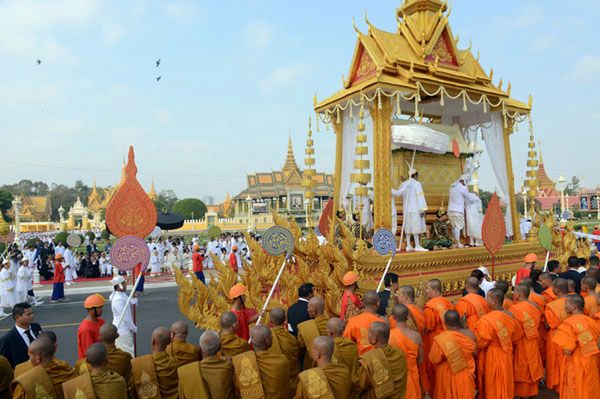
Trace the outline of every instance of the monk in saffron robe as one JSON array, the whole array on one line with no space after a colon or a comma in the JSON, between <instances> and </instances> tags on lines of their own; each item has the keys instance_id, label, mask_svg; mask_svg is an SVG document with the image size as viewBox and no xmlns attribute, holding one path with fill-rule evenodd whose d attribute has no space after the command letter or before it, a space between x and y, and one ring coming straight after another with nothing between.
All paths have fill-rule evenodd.
<instances>
[{"instance_id":1,"label":"monk in saffron robe","mask_svg":"<svg viewBox=\"0 0 600 399\"><path fill-rule=\"evenodd\" d=\"M66 370L71 369L71 367L69 363L63 360L57 359L55 355L58 348L57 338L56 334L52 331L43 331L38 334L37 338L46 337L44 338L50 339L54 347L52 363L54 363L54 368ZM14 372L14 376L15 378L32 369L34 366L30 360L16 365ZM77 375L77 370L75 367L75 371Z\"/></svg>"},{"instance_id":2,"label":"monk in saffron robe","mask_svg":"<svg viewBox=\"0 0 600 399\"><path fill-rule=\"evenodd\" d=\"M0 355L0 399L8 399L11 397L9 387L10 383L13 379L14 375L13 370L5 356Z\"/></svg>"},{"instance_id":3,"label":"monk in saffron robe","mask_svg":"<svg viewBox=\"0 0 600 399\"><path fill-rule=\"evenodd\" d=\"M425 324L424 311L415 304L415 291L413 287L409 285L405 285L400 287L397 292L397 299L398 303L403 304L409 309L409 313L408 326L413 329L419 332L420 336L424 334ZM396 323L394 318L390 315L389 319L390 323L390 328L394 328Z\"/></svg>"},{"instance_id":4,"label":"monk in saffron robe","mask_svg":"<svg viewBox=\"0 0 600 399\"><path fill-rule=\"evenodd\" d=\"M489 313L490 309L486 299L481 296L477 293L479 288L479 279L476 277L469 277L465 283L465 287L467 294L458 300L455 305L455 309L463 320L466 321L466 324L471 331L474 331L477 321L485 314Z\"/></svg>"},{"instance_id":5,"label":"monk in saffron robe","mask_svg":"<svg viewBox=\"0 0 600 399\"><path fill-rule=\"evenodd\" d=\"M271 327L272 339L272 344L269 351L275 354L284 355L287 359L289 363L290 377L290 387L293 392L295 392L298 380L298 374L300 373L299 360L299 351L298 342L294 336L286 329L286 313L282 308L276 307L269 312L269 318L273 326Z\"/></svg>"},{"instance_id":6,"label":"monk in saffron robe","mask_svg":"<svg viewBox=\"0 0 600 399\"><path fill-rule=\"evenodd\" d=\"M409 309L404 305L398 304L393 307L392 315L396 321L396 327L391 329L389 342L390 346L397 348L403 351L406 357L408 372L408 380L407 384L406 397L411 398L421 398L421 391L419 371L418 365L423 361L422 339L419 333L408 327L407 322L409 315Z\"/></svg>"},{"instance_id":7,"label":"monk in saffron robe","mask_svg":"<svg viewBox=\"0 0 600 399\"><path fill-rule=\"evenodd\" d=\"M565 309L566 299L568 295L568 285L566 280L562 278L558 278L553 281L553 293L558 298L547 304L544 315L547 327L546 352L546 386L558 392L560 380L560 369L563 362L564 354L562 350L554 343L552 339L557 328L568 316Z\"/></svg>"},{"instance_id":8,"label":"monk in saffron robe","mask_svg":"<svg viewBox=\"0 0 600 399\"><path fill-rule=\"evenodd\" d=\"M553 285L553 281L551 274L547 272L545 272L539 275L539 280L542 286L543 290L541 294L545 299L547 304L559 298L554 293Z\"/></svg>"},{"instance_id":9,"label":"monk in saffron robe","mask_svg":"<svg viewBox=\"0 0 600 399\"><path fill-rule=\"evenodd\" d=\"M597 281L595 277L584 277L581 282L581 294L583 298L584 296L585 306L584 311L586 315L592 317L600 311L600 308L597 304L597 295L596 293Z\"/></svg>"},{"instance_id":10,"label":"monk in saffron robe","mask_svg":"<svg viewBox=\"0 0 600 399\"><path fill-rule=\"evenodd\" d=\"M235 399L235 390L232 384L234 371L230 361L218 355L220 348L220 337L215 331L207 330L200 337L199 344L202 355L202 360L193 362L179 368L178 373L179 384L178 389L180 399Z\"/></svg>"},{"instance_id":11,"label":"monk in saffron robe","mask_svg":"<svg viewBox=\"0 0 600 399\"><path fill-rule=\"evenodd\" d=\"M379 306L379 297L375 291L371 290L366 292L363 300L364 306L364 310L362 314L353 317L348 320L346 328L343 335L357 344L359 355L363 354L372 348L368 338L368 334L369 328L372 322L383 320L378 315L377 311Z\"/></svg>"},{"instance_id":12,"label":"monk in saffron robe","mask_svg":"<svg viewBox=\"0 0 600 399\"><path fill-rule=\"evenodd\" d=\"M503 291L504 297L503 307L505 310L509 310L513 305L513 301L508 297L509 286L507 282L502 280L498 280L495 285L495 288L499 289Z\"/></svg>"},{"instance_id":13,"label":"monk in saffron robe","mask_svg":"<svg viewBox=\"0 0 600 399\"><path fill-rule=\"evenodd\" d=\"M406 359L402 351L389 345L390 329L386 322L376 321L370 324L368 332L368 339L372 349L362 355L359 360L359 378L357 387L360 392L360 399L390 398L401 399L406 397L406 390L408 375Z\"/></svg>"},{"instance_id":14,"label":"monk in saffron robe","mask_svg":"<svg viewBox=\"0 0 600 399\"><path fill-rule=\"evenodd\" d=\"M504 295L502 290L495 288L488 291L487 298L492 311L481 318L477 323L475 331L477 345L480 350L477 365L479 394L485 399L514 399L514 375L513 352L513 343L519 340L523 334L521 327L516 321L511 313L503 309Z\"/></svg>"},{"instance_id":15,"label":"monk in saffron robe","mask_svg":"<svg viewBox=\"0 0 600 399\"><path fill-rule=\"evenodd\" d=\"M308 301L307 310L310 319L298 324L297 328L298 332L297 337L300 356L303 358L303 369L315 367L314 363L310 356L312 343L317 336L327 335L327 326L328 316L324 313L325 305L322 297L314 296Z\"/></svg>"},{"instance_id":16,"label":"monk in saffron robe","mask_svg":"<svg viewBox=\"0 0 600 399\"><path fill-rule=\"evenodd\" d=\"M515 304L509 311L513 314L516 320L520 325L524 333L520 339L515 343L514 350L515 392L515 397L527 398L537 396L538 392L539 381L544 377L544 371L539 344L539 327L542 313L536 305L528 300L530 293L530 287L526 284L521 283L516 286L514 290L513 297Z\"/></svg>"},{"instance_id":17,"label":"monk in saffron robe","mask_svg":"<svg viewBox=\"0 0 600 399\"><path fill-rule=\"evenodd\" d=\"M311 346L311 355L318 367L303 371L299 376L299 381L294 399L309 399L326 397L337 398L351 398L354 390L350 374L346 366L342 364L337 364L332 361L334 346L333 339L330 337L320 336L316 338Z\"/></svg>"},{"instance_id":18,"label":"monk in saffron robe","mask_svg":"<svg viewBox=\"0 0 600 399\"><path fill-rule=\"evenodd\" d=\"M100 329L100 342L106 346L108 352L107 369L121 375L128 383L132 382L131 377L131 360L132 358L130 354L116 347L115 342L118 337L117 327L112 324L105 324Z\"/></svg>"},{"instance_id":19,"label":"monk in saffron robe","mask_svg":"<svg viewBox=\"0 0 600 399\"><path fill-rule=\"evenodd\" d=\"M252 327L251 334L251 338L254 351L249 351L239 355L235 356L232 360L234 368L234 383L240 395L244 398L287 399L292 395L289 384L290 380L289 365L288 361L285 356L271 353L269 349L272 344L272 337L271 330L263 324Z\"/></svg>"},{"instance_id":20,"label":"monk in saffron robe","mask_svg":"<svg viewBox=\"0 0 600 399\"><path fill-rule=\"evenodd\" d=\"M333 339L334 345L333 360L335 363L344 365L348 368L353 384L357 382L358 377L356 372L358 365L358 351L356 343L345 337L343 335L345 324L343 320L334 317L330 319L327 324L328 335Z\"/></svg>"},{"instance_id":21,"label":"monk in saffron robe","mask_svg":"<svg viewBox=\"0 0 600 399\"><path fill-rule=\"evenodd\" d=\"M532 278L524 278L521 282L528 285L530 289L529 301L535 304L541 312L541 317L538 330L538 344L543 366L545 367L546 355L546 333L547 335L544 313L545 313L546 301L544 297L540 294L537 294L534 290L534 286Z\"/></svg>"},{"instance_id":22,"label":"monk in saffron robe","mask_svg":"<svg viewBox=\"0 0 600 399\"><path fill-rule=\"evenodd\" d=\"M425 368L427 372L428 387L422 387L426 393L430 393L434 390L435 366L429 362L429 351L436 336L445 330L444 319L444 314L449 310L453 310L454 308L451 302L444 297L442 291L442 282L438 279L432 279L426 284L425 291L428 300L425 304L424 309L425 327L423 339L424 359Z\"/></svg>"},{"instance_id":23,"label":"monk in saffron robe","mask_svg":"<svg viewBox=\"0 0 600 399\"><path fill-rule=\"evenodd\" d=\"M559 392L560 398L569 399L586 399L597 398L600 391L600 375L599 370L600 352L598 346L600 335L600 326L591 318L584 314L584 299L578 295L569 295L565 305L568 316L556 330L552 340L564 353L564 357L560 375Z\"/></svg>"},{"instance_id":24,"label":"monk in saffron robe","mask_svg":"<svg viewBox=\"0 0 600 399\"><path fill-rule=\"evenodd\" d=\"M95 343L89 347L86 353L86 362L90 369L89 371L62 384L65 399L78 399L82 397L94 397L98 399L128 399L128 390L126 381L122 376L107 369L108 357L108 352L105 346L100 343Z\"/></svg>"},{"instance_id":25,"label":"monk in saffron robe","mask_svg":"<svg viewBox=\"0 0 600 399\"><path fill-rule=\"evenodd\" d=\"M230 358L236 355L243 353L250 350L249 342L239 337L236 332L238 329L238 320L234 313L229 311L223 313L220 318L221 338L221 344L220 355Z\"/></svg>"},{"instance_id":26,"label":"monk in saffron robe","mask_svg":"<svg viewBox=\"0 0 600 399\"><path fill-rule=\"evenodd\" d=\"M171 326L170 333L171 331L171 343L167 346L166 351L170 357L174 359L177 368L184 365L195 361L200 360L200 353L198 347L186 342L188 331L188 326L186 321L176 321Z\"/></svg>"},{"instance_id":27,"label":"monk in saffron robe","mask_svg":"<svg viewBox=\"0 0 600 399\"><path fill-rule=\"evenodd\" d=\"M175 360L170 357L166 351L166 347L171 343L171 335L169 330L164 327L158 327L153 332L151 342L151 354L132 359L132 371L136 393L140 398L149 389L159 393L162 399L175 399L178 395L178 378L176 364Z\"/></svg>"},{"instance_id":28,"label":"monk in saffron robe","mask_svg":"<svg viewBox=\"0 0 600 399\"><path fill-rule=\"evenodd\" d=\"M476 352L475 336L470 330L461 328L460 317L456 311L450 310L444 314L444 319L447 329L435 337L429 355L430 362L436 365L435 372L436 381L432 399L474 399L476 390L475 375L475 363L474 356Z\"/></svg>"},{"instance_id":29,"label":"monk in saffron robe","mask_svg":"<svg viewBox=\"0 0 600 399\"><path fill-rule=\"evenodd\" d=\"M54 357L55 347L51 339L46 336L39 337L30 344L28 351L32 368L15 378L10 385L10 389L12 393L12 397L16 399L34 399L42 396L53 397L60 399L64 398L62 387L63 383L77 376L74 370L64 362L57 362Z\"/></svg>"}]
</instances>

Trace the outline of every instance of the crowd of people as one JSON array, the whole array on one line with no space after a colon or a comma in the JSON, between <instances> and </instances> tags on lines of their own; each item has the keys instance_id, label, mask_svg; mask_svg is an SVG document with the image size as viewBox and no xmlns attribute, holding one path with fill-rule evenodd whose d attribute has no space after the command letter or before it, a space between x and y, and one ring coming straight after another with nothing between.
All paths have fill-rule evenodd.
<instances>
[{"instance_id":1,"label":"crowd of people","mask_svg":"<svg viewBox=\"0 0 600 399\"><path fill-rule=\"evenodd\" d=\"M269 311L267 324L253 325L262 314L245 306L247 288L239 282L229 290L230 310L221 314L219 331L205 330L197 344L187 342L188 327L185 321L175 322L170 328L158 327L153 331L149 355L134 357L119 337L124 330L101 319L104 299L96 293L84 302L87 314L78 331L78 360L74 367L54 357L58 343L54 334L33 323L31 307L26 303L13 307L14 329L0 339L1 392L17 398L34 398L43 388L49 397L76 398L79 390L88 397L193 398L420 398L427 394L433 398L529 398L538 396L541 386L559 393L561 398L592 398L600 386L600 331L599 260L595 256L588 259L569 258L567 270L559 274L554 261L548 271L539 270L537 256L529 253L513 282L493 281L484 267L474 270L465 282L463 295L453 303L444 296L444 286L439 279L428 280L423 291L426 299L423 307L418 307L414 286L399 286L398 276L390 272L384 277L385 288L382 292L366 291L361 297L358 290L359 276L352 272L345 274L341 317L330 317L323 298L316 295L314 285L306 282L298 288L298 301L285 310L276 306ZM115 291L124 294L125 284L113 279Z\"/></svg>"}]
</instances>

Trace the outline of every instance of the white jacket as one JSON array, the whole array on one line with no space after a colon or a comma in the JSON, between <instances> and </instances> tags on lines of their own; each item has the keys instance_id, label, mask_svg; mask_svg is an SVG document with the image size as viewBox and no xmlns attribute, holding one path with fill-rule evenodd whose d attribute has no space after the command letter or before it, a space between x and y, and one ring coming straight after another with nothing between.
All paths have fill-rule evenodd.
<instances>
[{"instance_id":1,"label":"white jacket","mask_svg":"<svg viewBox=\"0 0 600 399\"><path fill-rule=\"evenodd\" d=\"M128 296L125 292L117 291L113 291L110 297L111 303L111 308L113 316L113 323L116 327L118 320L125 307L128 297ZM129 304L123 320L118 328L118 333L123 336L130 335L138 331L133 321L132 305L136 304L136 299L133 297Z\"/></svg>"},{"instance_id":2,"label":"white jacket","mask_svg":"<svg viewBox=\"0 0 600 399\"><path fill-rule=\"evenodd\" d=\"M479 199L477 195L468 191L467 187L459 182L455 182L450 186L448 208L448 212L454 212L463 213L465 210L465 202L470 203L476 203Z\"/></svg>"},{"instance_id":3,"label":"white jacket","mask_svg":"<svg viewBox=\"0 0 600 399\"><path fill-rule=\"evenodd\" d=\"M410 178L402 183L397 190L392 190L392 196L402 196L403 210L404 213L419 213L427 211L427 205L421 183L413 178ZM396 212L394 208L392 212Z\"/></svg>"}]
</instances>

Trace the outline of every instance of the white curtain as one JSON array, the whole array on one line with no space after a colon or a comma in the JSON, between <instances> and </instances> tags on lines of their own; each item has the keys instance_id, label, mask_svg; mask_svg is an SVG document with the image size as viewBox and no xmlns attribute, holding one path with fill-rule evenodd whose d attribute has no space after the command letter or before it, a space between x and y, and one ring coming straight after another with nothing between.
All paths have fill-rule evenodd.
<instances>
[{"instance_id":1,"label":"white curtain","mask_svg":"<svg viewBox=\"0 0 600 399\"><path fill-rule=\"evenodd\" d=\"M358 107L353 107L351 118L350 114L350 110L346 109L343 113L342 155L340 191L340 200L342 203L348 194L353 194L354 185L351 181L351 174L355 172L353 162L356 158L355 152L356 144L356 138L359 119L358 115L359 111ZM373 136L372 121L368 110L365 109L363 121L365 125L365 133L367 137L367 144L369 148L368 154L364 159L370 160L370 169L367 173L373 174ZM372 186L372 180L370 186Z\"/></svg>"},{"instance_id":2,"label":"white curtain","mask_svg":"<svg viewBox=\"0 0 600 399\"><path fill-rule=\"evenodd\" d=\"M497 179L498 185L500 189L499 196L502 202L506 205L505 220L507 237L513 236L513 231L510 202L506 156L504 142L503 122L501 113L493 113L491 116L491 124L482 124L481 128L483 137L491 164Z\"/></svg>"}]
</instances>

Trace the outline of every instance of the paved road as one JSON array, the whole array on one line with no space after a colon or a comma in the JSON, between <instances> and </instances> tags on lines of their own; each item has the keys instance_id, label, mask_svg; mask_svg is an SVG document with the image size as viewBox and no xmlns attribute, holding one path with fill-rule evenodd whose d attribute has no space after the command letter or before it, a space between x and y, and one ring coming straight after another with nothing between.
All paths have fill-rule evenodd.
<instances>
[{"instance_id":1,"label":"paved road","mask_svg":"<svg viewBox=\"0 0 600 399\"><path fill-rule=\"evenodd\" d=\"M40 323L43 329L54 331L57 335L59 344L57 357L74 364L77 359L77 330L79 323L86 317L82 304L87 294L71 295L71 302L56 304L44 304L34 308L34 317L36 322ZM187 320L179 311L177 305L177 287L146 289L146 295L140 298L137 308L138 333L137 338L138 354L146 354L150 352L150 342L152 330L158 326L169 327L175 320ZM187 342L197 343L200 335L200 330L195 329L192 322L188 322L190 329L190 334ZM13 320L9 317L0 321L0 336L13 326ZM104 308L103 318L109 323L113 317L110 308L110 302Z\"/></svg>"}]
</instances>

